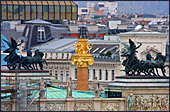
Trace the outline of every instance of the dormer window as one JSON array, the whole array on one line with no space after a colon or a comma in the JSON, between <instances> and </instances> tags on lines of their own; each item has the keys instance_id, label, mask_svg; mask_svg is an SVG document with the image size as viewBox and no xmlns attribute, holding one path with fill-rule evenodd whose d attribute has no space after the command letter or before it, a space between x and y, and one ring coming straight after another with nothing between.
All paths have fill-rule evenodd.
<instances>
[{"instance_id":1,"label":"dormer window","mask_svg":"<svg viewBox=\"0 0 170 112\"><path fill-rule=\"evenodd\" d=\"M45 32L44 27L38 27L38 41L44 41L45 39Z\"/></svg>"}]
</instances>

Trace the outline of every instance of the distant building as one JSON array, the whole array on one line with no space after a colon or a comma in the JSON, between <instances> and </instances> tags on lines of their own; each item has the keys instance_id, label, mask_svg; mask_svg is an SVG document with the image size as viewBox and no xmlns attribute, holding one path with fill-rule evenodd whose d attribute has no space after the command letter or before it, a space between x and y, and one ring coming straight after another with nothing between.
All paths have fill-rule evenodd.
<instances>
[{"instance_id":1,"label":"distant building","mask_svg":"<svg viewBox=\"0 0 170 112\"><path fill-rule=\"evenodd\" d=\"M2 11L2 20L30 20L39 18L45 20L51 21L56 21L65 19L70 20L77 20L78 6L74 2L70 1L1 1Z\"/></svg>"},{"instance_id":2,"label":"distant building","mask_svg":"<svg viewBox=\"0 0 170 112\"><path fill-rule=\"evenodd\" d=\"M91 2L87 2L87 8L91 9L90 8L92 9L89 11L90 15L95 12L98 11L103 11L103 14L106 15L117 15L117 6L118 8L117 3L116 1L107 1L105 2L95 2L97 3Z\"/></svg>"},{"instance_id":3,"label":"distant building","mask_svg":"<svg viewBox=\"0 0 170 112\"><path fill-rule=\"evenodd\" d=\"M104 11L95 11L95 16L100 16L104 15Z\"/></svg>"},{"instance_id":4,"label":"distant building","mask_svg":"<svg viewBox=\"0 0 170 112\"><path fill-rule=\"evenodd\" d=\"M88 15L89 13L89 9L87 8L78 8L78 15L81 15L79 16L84 15Z\"/></svg>"},{"instance_id":5,"label":"distant building","mask_svg":"<svg viewBox=\"0 0 170 112\"><path fill-rule=\"evenodd\" d=\"M117 6L118 8L117 3L116 1L108 1L106 2L98 2L99 10L104 10L104 8L108 8L108 14L113 15L117 15Z\"/></svg>"}]
</instances>

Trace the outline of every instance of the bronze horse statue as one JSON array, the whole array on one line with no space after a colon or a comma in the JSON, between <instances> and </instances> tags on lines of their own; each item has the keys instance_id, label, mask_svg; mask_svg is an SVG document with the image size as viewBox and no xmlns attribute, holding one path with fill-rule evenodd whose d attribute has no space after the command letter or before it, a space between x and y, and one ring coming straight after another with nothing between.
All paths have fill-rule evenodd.
<instances>
[{"instance_id":1,"label":"bronze horse statue","mask_svg":"<svg viewBox=\"0 0 170 112\"><path fill-rule=\"evenodd\" d=\"M41 63L45 62L47 66L47 62L44 60L42 60L43 55L44 56L43 52L38 51L40 50L35 50L35 54L32 58L32 53L30 53L29 49L27 52L27 56L25 57L21 57L21 60L19 68L22 66L23 67L26 69L30 69L31 67L32 70L36 70L34 69L38 70L37 63L42 71L43 69L43 64Z\"/></svg>"},{"instance_id":2,"label":"bronze horse statue","mask_svg":"<svg viewBox=\"0 0 170 112\"><path fill-rule=\"evenodd\" d=\"M165 59L166 61L166 56L164 56L160 53L158 53L156 57L153 61L151 60L152 56L148 53L146 56L146 59L148 60L141 60L141 62L138 58L137 60L136 53L136 49L140 47L142 45L140 42L140 45L136 47L136 46L132 40L130 38L129 41L130 45L124 44L126 43L121 42L119 43L123 44L128 51L127 51L120 56L126 57L126 58L122 63L123 66L125 66L125 70L121 70L121 71L125 71L125 72L127 76L137 75L141 75L142 72L145 75L154 76L160 76L158 72L158 68L161 69L163 76L167 76L165 74L165 67L169 66L168 65L164 65ZM157 74L158 75L156 75L155 71L156 69Z\"/></svg>"}]
</instances>

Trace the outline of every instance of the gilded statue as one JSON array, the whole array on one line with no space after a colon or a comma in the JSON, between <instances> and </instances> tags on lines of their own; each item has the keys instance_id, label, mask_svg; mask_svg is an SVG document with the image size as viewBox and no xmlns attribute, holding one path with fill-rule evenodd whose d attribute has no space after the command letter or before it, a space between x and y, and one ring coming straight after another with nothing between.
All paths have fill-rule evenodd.
<instances>
[{"instance_id":1,"label":"gilded statue","mask_svg":"<svg viewBox=\"0 0 170 112\"><path fill-rule=\"evenodd\" d=\"M94 55L93 57L90 53L90 49L91 49L93 45L89 42L90 43L87 43L88 39L78 39L78 42L80 43L74 42L76 43L72 45L76 48L75 51L76 54L73 56L72 57L72 63L73 65L77 65L79 67L88 67L88 65L92 65L94 62Z\"/></svg>"}]
</instances>

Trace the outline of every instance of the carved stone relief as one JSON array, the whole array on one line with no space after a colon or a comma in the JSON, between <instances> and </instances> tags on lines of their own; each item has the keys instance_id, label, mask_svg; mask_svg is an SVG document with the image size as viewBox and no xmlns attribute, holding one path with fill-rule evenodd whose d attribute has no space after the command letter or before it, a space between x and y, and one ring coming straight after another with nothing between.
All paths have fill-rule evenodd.
<instances>
[{"instance_id":1,"label":"carved stone relief","mask_svg":"<svg viewBox=\"0 0 170 112\"><path fill-rule=\"evenodd\" d=\"M133 106L135 111L169 111L169 95L157 95L153 94L151 95L134 95L133 98L134 104Z\"/></svg>"},{"instance_id":2,"label":"carved stone relief","mask_svg":"<svg viewBox=\"0 0 170 112\"><path fill-rule=\"evenodd\" d=\"M1 101L1 111L10 111L10 108L11 104L9 103L2 103Z\"/></svg>"},{"instance_id":3,"label":"carved stone relief","mask_svg":"<svg viewBox=\"0 0 170 112\"><path fill-rule=\"evenodd\" d=\"M38 103L34 103L32 104L30 105L32 106L28 106L27 110L30 111L39 111L39 107L38 109L39 105Z\"/></svg>"},{"instance_id":4,"label":"carved stone relief","mask_svg":"<svg viewBox=\"0 0 170 112\"><path fill-rule=\"evenodd\" d=\"M119 107L118 103L112 102L114 103L110 103L108 102L106 103L102 103L101 106L101 111L118 111L118 107Z\"/></svg>"},{"instance_id":5,"label":"carved stone relief","mask_svg":"<svg viewBox=\"0 0 170 112\"><path fill-rule=\"evenodd\" d=\"M47 105L48 111L65 111L65 104L63 103L48 103Z\"/></svg>"},{"instance_id":6,"label":"carved stone relief","mask_svg":"<svg viewBox=\"0 0 170 112\"><path fill-rule=\"evenodd\" d=\"M75 111L92 111L92 103L88 102L84 103L85 102L77 102L79 103L75 103L74 108Z\"/></svg>"}]
</instances>

